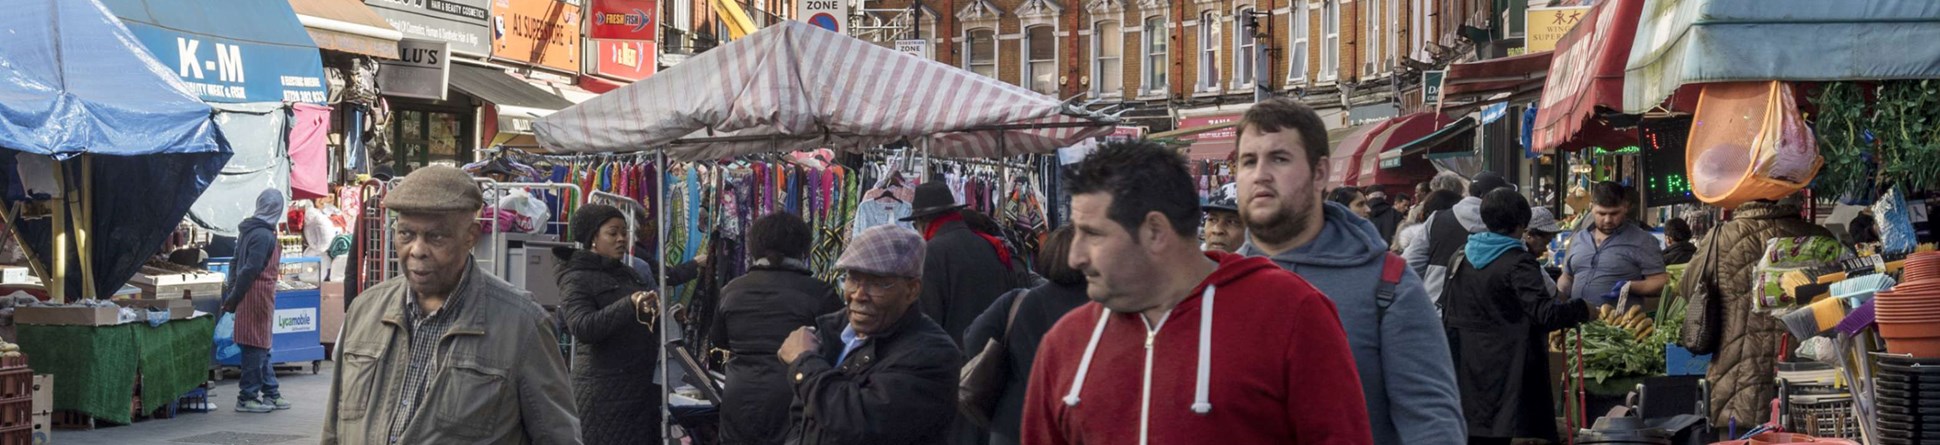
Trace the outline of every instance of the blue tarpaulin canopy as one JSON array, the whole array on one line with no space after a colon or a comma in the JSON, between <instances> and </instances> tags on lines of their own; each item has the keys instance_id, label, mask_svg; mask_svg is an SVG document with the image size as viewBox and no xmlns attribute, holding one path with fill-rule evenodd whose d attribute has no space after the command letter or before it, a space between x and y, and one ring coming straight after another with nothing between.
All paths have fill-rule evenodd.
<instances>
[{"instance_id":1,"label":"blue tarpaulin canopy","mask_svg":"<svg viewBox=\"0 0 1940 445\"><path fill-rule=\"evenodd\" d=\"M328 98L319 51L287 0L101 0L170 72L179 77L193 93L210 102L324 102Z\"/></svg>"},{"instance_id":2,"label":"blue tarpaulin canopy","mask_svg":"<svg viewBox=\"0 0 1940 445\"><path fill-rule=\"evenodd\" d=\"M1940 33L1940 3L1929 0L1650 0L1644 4L1624 76L1623 112L1643 113L1661 103L1682 85L1718 82L1771 80L1792 81L1843 81L1940 78Z\"/></svg>"},{"instance_id":3,"label":"blue tarpaulin canopy","mask_svg":"<svg viewBox=\"0 0 1940 445\"><path fill-rule=\"evenodd\" d=\"M161 245L230 156L230 150L212 119L210 110L170 69L153 57L107 8L94 0L36 0L13 3L0 18L0 35L8 36L0 46L0 149L0 177L6 178L6 215L43 278L61 274L65 281L48 283L50 289L98 289L104 296L120 288ZM54 187L40 187L29 197L26 184L50 184ZM68 299L87 293L73 290Z\"/></svg>"}]
</instances>

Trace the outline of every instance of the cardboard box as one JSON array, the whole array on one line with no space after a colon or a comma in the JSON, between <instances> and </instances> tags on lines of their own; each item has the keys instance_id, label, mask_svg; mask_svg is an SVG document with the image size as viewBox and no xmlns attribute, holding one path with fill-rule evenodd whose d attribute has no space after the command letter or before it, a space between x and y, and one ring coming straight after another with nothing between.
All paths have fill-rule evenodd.
<instances>
[{"instance_id":1,"label":"cardboard box","mask_svg":"<svg viewBox=\"0 0 1940 445\"><path fill-rule=\"evenodd\" d=\"M80 307L23 307L15 309L14 319L16 324L39 325L61 325L104 326L115 325L121 322L118 307Z\"/></svg>"},{"instance_id":2,"label":"cardboard box","mask_svg":"<svg viewBox=\"0 0 1940 445\"><path fill-rule=\"evenodd\" d=\"M31 443L39 445L51 443L51 411L36 411L31 415L32 435L32 439Z\"/></svg>"},{"instance_id":3,"label":"cardboard box","mask_svg":"<svg viewBox=\"0 0 1940 445\"><path fill-rule=\"evenodd\" d=\"M0 283L19 284L40 284L39 279L33 274L30 268L14 266L0 266Z\"/></svg>"},{"instance_id":4,"label":"cardboard box","mask_svg":"<svg viewBox=\"0 0 1940 445\"><path fill-rule=\"evenodd\" d=\"M170 313L169 320L179 320L186 319L193 315L194 309L191 300L179 299L127 299L113 301L120 306L142 309L153 308L167 309Z\"/></svg>"},{"instance_id":5,"label":"cardboard box","mask_svg":"<svg viewBox=\"0 0 1940 445\"><path fill-rule=\"evenodd\" d=\"M52 411L53 395L53 382L54 376L51 374L36 374L33 378L33 393L31 405L31 412L36 413L48 413Z\"/></svg>"},{"instance_id":6,"label":"cardboard box","mask_svg":"<svg viewBox=\"0 0 1940 445\"><path fill-rule=\"evenodd\" d=\"M141 290L141 298L150 299L168 299L189 298L220 295L225 281L225 274L213 272L189 273L180 273L146 266L142 272L131 278L129 284Z\"/></svg>"},{"instance_id":7,"label":"cardboard box","mask_svg":"<svg viewBox=\"0 0 1940 445\"><path fill-rule=\"evenodd\" d=\"M320 330L319 334L321 343L330 344L335 344L342 328L345 314L345 291L343 282L324 282L320 292L321 297L319 310Z\"/></svg>"}]
</instances>

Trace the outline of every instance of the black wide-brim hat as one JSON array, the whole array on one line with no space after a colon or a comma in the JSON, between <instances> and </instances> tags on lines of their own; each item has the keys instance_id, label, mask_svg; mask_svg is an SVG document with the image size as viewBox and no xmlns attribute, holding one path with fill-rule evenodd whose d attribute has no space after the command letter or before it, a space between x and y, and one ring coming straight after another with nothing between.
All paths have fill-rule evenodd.
<instances>
[{"instance_id":1,"label":"black wide-brim hat","mask_svg":"<svg viewBox=\"0 0 1940 445\"><path fill-rule=\"evenodd\" d=\"M928 182L916 187L911 214L899 221L913 221L964 208L966 206L956 202L956 198L947 185L941 182Z\"/></svg>"}]
</instances>

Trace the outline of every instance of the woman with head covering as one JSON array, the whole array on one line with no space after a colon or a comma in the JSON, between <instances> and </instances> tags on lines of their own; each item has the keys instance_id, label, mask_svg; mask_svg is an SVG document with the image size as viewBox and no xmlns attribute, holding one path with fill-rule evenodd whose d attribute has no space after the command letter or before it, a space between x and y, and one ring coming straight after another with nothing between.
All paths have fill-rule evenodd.
<instances>
[{"instance_id":1,"label":"woman with head covering","mask_svg":"<svg viewBox=\"0 0 1940 445\"><path fill-rule=\"evenodd\" d=\"M787 433L792 387L787 375L788 366L777 359L776 352L791 332L802 326L814 326L816 317L839 311L843 305L833 286L814 277L806 261L814 235L810 227L794 214L779 212L756 219L748 229L747 255L754 262L748 273L728 283L721 291L720 305L709 338L733 353L727 364L727 383L720 408L720 430L723 444L782 444Z\"/></svg>"},{"instance_id":2,"label":"woman with head covering","mask_svg":"<svg viewBox=\"0 0 1940 445\"><path fill-rule=\"evenodd\" d=\"M624 260L628 250L626 214L611 205L591 204L580 207L568 222L569 235L581 248L557 247L553 252L561 261L556 279L564 295L559 309L575 345L571 369L577 410L581 420L581 438L585 444L637 443L660 437L661 392L653 377L658 363L659 337L651 323L656 319L657 294Z\"/></svg>"},{"instance_id":3,"label":"woman with head covering","mask_svg":"<svg viewBox=\"0 0 1940 445\"><path fill-rule=\"evenodd\" d=\"M222 304L222 311L235 313L235 341L243 350L240 362L241 374L236 410L240 412L262 413L291 408L290 403L282 397L270 363L271 334L279 269L281 248L276 233L276 225L284 216L284 197L281 189L269 188L258 194L255 213L239 223L236 249Z\"/></svg>"}]
</instances>

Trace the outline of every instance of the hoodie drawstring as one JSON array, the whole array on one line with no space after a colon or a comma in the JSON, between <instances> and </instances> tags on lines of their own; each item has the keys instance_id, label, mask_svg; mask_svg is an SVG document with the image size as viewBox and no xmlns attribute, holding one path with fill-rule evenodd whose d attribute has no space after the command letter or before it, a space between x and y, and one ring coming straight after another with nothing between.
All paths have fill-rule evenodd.
<instances>
[{"instance_id":1,"label":"hoodie drawstring","mask_svg":"<svg viewBox=\"0 0 1940 445\"><path fill-rule=\"evenodd\" d=\"M1215 286L1208 285L1202 294L1201 323L1199 335L1199 352L1194 402L1190 407L1193 412L1203 415L1209 413L1212 407L1209 400L1212 324L1213 297L1215 296ZM1111 314L1110 310L1103 310L1085 350L1071 388L1062 401L1068 406L1075 407L1080 401L1079 395L1082 390L1098 345Z\"/></svg>"},{"instance_id":2,"label":"hoodie drawstring","mask_svg":"<svg viewBox=\"0 0 1940 445\"><path fill-rule=\"evenodd\" d=\"M1072 387L1063 400L1067 406L1075 407L1080 401L1079 395L1082 389L1098 344L1111 314L1110 310L1101 309L1100 317L1083 355Z\"/></svg>"},{"instance_id":3,"label":"hoodie drawstring","mask_svg":"<svg viewBox=\"0 0 1940 445\"><path fill-rule=\"evenodd\" d=\"M1199 342L1199 356L1197 372L1197 379L1194 403L1190 406L1193 412L1203 415L1209 413L1211 406L1209 399L1210 358L1213 300L1215 293L1215 287L1209 284L1202 295L1202 309Z\"/></svg>"}]
</instances>

